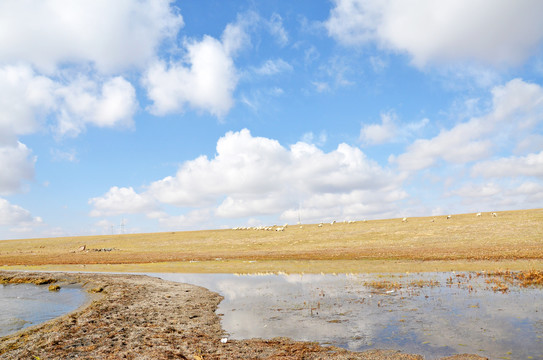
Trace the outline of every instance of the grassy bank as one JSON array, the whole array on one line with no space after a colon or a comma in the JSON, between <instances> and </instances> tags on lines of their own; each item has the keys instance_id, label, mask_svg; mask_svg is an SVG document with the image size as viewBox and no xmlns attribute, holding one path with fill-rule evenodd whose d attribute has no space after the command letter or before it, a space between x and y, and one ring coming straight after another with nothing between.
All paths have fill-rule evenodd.
<instances>
[{"instance_id":1,"label":"grassy bank","mask_svg":"<svg viewBox=\"0 0 543 360\"><path fill-rule=\"evenodd\" d=\"M416 271L482 270L543 268L543 209L499 212L496 218L485 212L479 217L474 214L453 215L450 220L444 216L401 219L392 219L350 223L289 225L284 231L247 230L218 230L54 238L0 241L0 269L34 269L100 271L215 272L262 272L273 271L296 272L393 272Z\"/></svg>"}]
</instances>

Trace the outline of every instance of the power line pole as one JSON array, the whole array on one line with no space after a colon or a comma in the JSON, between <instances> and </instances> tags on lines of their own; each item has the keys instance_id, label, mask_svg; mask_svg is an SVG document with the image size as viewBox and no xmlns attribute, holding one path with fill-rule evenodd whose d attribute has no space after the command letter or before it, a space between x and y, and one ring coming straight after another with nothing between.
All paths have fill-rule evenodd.
<instances>
[{"instance_id":1,"label":"power line pole","mask_svg":"<svg viewBox=\"0 0 543 360\"><path fill-rule=\"evenodd\" d=\"M124 217L123 217L119 226L120 228L120 233L123 234L125 233L125 221Z\"/></svg>"}]
</instances>

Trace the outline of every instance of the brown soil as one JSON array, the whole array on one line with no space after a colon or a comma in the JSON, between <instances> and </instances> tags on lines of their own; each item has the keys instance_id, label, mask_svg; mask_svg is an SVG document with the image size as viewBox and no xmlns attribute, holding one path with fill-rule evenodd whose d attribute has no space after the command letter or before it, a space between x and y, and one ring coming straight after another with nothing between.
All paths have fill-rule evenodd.
<instances>
[{"instance_id":1,"label":"brown soil","mask_svg":"<svg viewBox=\"0 0 543 360\"><path fill-rule=\"evenodd\" d=\"M49 284L81 283L91 296L92 301L75 312L5 337L0 338L0 359L190 359L194 360L225 359L372 359L380 360L423 359L420 355L403 354L394 350L373 350L359 353L333 347L324 347L314 343L298 342L283 338L268 340L257 339L220 341L225 335L215 310L223 297L204 288L142 276L130 275L0 272L0 283L27 282ZM475 355L458 355L444 359L454 360L485 359Z\"/></svg>"},{"instance_id":2,"label":"brown soil","mask_svg":"<svg viewBox=\"0 0 543 360\"><path fill-rule=\"evenodd\" d=\"M543 209L500 212L496 218L487 213L480 217L470 214L453 215L451 219L444 217L431 217L409 218L407 222L396 219L361 221L355 223L309 224L288 226L284 231L240 230L231 229L143 234L134 234L15 240L0 241L0 266L58 265L65 264L126 264L168 262L212 262L217 259L243 261L304 261L308 260L345 261L446 261L463 262L486 261L543 261L543 247L540 242L543 237Z\"/></svg>"}]
</instances>

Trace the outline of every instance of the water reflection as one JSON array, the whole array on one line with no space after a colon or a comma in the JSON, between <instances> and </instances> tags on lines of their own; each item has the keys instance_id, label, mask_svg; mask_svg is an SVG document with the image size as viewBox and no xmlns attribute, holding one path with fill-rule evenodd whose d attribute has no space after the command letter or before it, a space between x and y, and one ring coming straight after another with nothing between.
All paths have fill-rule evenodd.
<instances>
[{"instance_id":1,"label":"water reflection","mask_svg":"<svg viewBox=\"0 0 543 360\"><path fill-rule=\"evenodd\" d=\"M217 312L223 314L222 325L232 338L269 338L284 336L297 340L312 341L344 347L353 350L362 350L374 348L391 348L424 355L428 359L460 353L473 353L492 358L520 359L525 358L543 359L543 306L541 289L520 289L512 287L507 294L493 292L481 277L447 285L448 274L414 274L402 277L359 274L355 275L278 275L238 276L227 274L149 274L169 280L196 284L217 292L225 297ZM405 284L401 289L375 289L367 284L387 281ZM429 280L439 281L439 286L426 286L422 288L406 285Z\"/></svg>"},{"instance_id":2,"label":"water reflection","mask_svg":"<svg viewBox=\"0 0 543 360\"><path fill-rule=\"evenodd\" d=\"M84 304L87 299L86 293L77 287L63 287L57 292L48 291L48 286L37 286L32 284L0 285L0 337L13 333L24 328L44 322L74 310Z\"/></svg>"}]
</instances>

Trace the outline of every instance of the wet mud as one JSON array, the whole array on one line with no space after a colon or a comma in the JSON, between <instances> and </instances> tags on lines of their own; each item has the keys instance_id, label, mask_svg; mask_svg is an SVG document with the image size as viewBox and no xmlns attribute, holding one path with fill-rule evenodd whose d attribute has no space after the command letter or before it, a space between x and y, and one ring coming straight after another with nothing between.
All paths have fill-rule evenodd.
<instances>
[{"instance_id":1,"label":"wet mud","mask_svg":"<svg viewBox=\"0 0 543 360\"><path fill-rule=\"evenodd\" d=\"M223 298L218 294L197 286L172 282L146 276L130 275L55 273L0 272L0 283L32 283L45 285L53 283L82 284L92 297L87 304L75 311L61 317L7 336L0 338L0 359L192 359L196 360L221 359L372 359L380 360L423 359L420 355L402 353L396 350L372 350L361 352L353 352L339 348L322 346L316 343L294 341L286 338L235 340L229 340L221 326L220 318L215 311ZM464 354L441 359L460 360L485 359L481 356Z\"/></svg>"}]
</instances>

